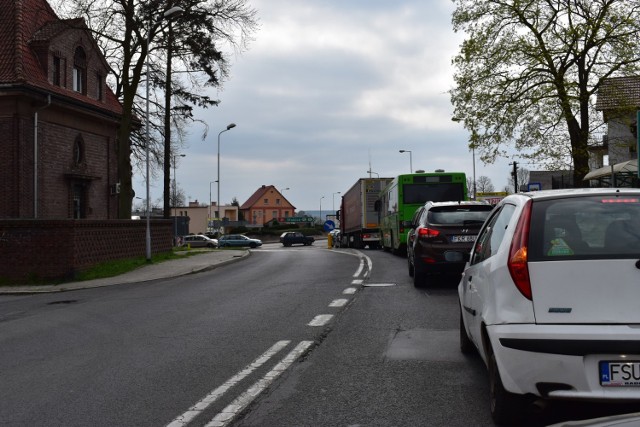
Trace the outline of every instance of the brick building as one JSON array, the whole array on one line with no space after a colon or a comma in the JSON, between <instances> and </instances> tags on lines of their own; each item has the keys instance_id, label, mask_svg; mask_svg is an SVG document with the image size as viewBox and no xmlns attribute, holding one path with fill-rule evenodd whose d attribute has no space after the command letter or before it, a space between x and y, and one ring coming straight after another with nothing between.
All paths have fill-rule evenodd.
<instances>
[{"instance_id":1,"label":"brick building","mask_svg":"<svg viewBox=\"0 0 640 427\"><path fill-rule=\"evenodd\" d=\"M243 215L245 221L251 225L257 225L261 226L270 221L293 216L295 212L295 207L272 185L262 185L245 203L240 206L240 211Z\"/></svg>"},{"instance_id":2,"label":"brick building","mask_svg":"<svg viewBox=\"0 0 640 427\"><path fill-rule=\"evenodd\" d=\"M45 0L0 0L0 147L0 260L0 285L33 281L73 279L77 273L105 261L143 256L145 252L145 221L118 220L116 137L122 114L122 107L106 83L109 67L82 19L60 20ZM151 252L156 253L171 250L171 220L153 220L151 230Z\"/></svg>"},{"instance_id":3,"label":"brick building","mask_svg":"<svg viewBox=\"0 0 640 427\"><path fill-rule=\"evenodd\" d=\"M25 219L108 219L117 218L117 186L116 135L122 111L120 104L106 82L109 67L82 19L60 20L45 0L0 0L0 135L0 161L3 166L0 170L0 218Z\"/></svg>"}]
</instances>

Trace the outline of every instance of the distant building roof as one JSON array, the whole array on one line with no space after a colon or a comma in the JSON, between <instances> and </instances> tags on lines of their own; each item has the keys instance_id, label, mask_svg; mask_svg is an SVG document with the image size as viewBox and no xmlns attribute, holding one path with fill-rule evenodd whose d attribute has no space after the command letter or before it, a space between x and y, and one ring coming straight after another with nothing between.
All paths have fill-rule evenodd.
<instances>
[{"instance_id":1,"label":"distant building roof","mask_svg":"<svg viewBox=\"0 0 640 427\"><path fill-rule=\"evenodd\" d=\"M262 200L263 197L268 191L273 190L277 192L287 203L291 205L291 207L295 209L295 207L283 196L281 192L279 192L275 186L271 185L263 185L258 189L251 195L247 201L240 206L240 210L246 210L252 208L258 201Z\"/></svg>"},{"instance_id":2,"label":"distant building roof","mask_svg":"<svg viewBox=\"0 0 640 427\"><path fill-rule=\"evenodd\" d=\"M640 106L640 76L630 76L628 77L617 77L604 80L598 92L596 104L596 110L600 111L624 107L636 107Z\"/></svg>"}]
</instances>

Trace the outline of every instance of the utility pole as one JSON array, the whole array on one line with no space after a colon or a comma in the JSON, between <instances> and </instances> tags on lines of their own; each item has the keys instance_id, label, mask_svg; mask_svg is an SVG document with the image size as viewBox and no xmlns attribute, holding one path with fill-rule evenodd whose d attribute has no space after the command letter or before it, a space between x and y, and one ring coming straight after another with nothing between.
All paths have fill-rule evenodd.
<instances>
[{"instance_id":1,"label":"utility pole","mask_svg":"<svg viewBox=\"0 0 640 427\"><path fill-rule=\"evenodd\" d=\"M513 164L513 169L512 173L514 185L514 193L518 193L518 185L517 168L517 164L519 164L515 161L513 161L512 166Z\"/></svg>"}]
</instances>

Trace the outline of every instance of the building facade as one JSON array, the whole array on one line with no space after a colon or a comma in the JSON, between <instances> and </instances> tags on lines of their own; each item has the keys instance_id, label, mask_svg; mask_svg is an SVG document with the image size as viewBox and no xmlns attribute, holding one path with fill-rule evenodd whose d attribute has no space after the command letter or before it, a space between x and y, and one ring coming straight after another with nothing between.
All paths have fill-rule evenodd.
<instances>
[{"instance_id":1,"label":"building facade","mask_svg":"<svg viewBox=\"0 0 640 427\"><path fill-rule=\"evenodd\" d=\"M82 19L60 20L45 0L0 0L0 96L0 160L3 166L0 170L0 219L117 219L117 177L116 136L122 112L121 106L106 82L109 67Z\"/></svg>"},{"instance_id":2,"label":"building facade","mask_svg":"<svg viewBox=\"0 0 640 427\"><path fill-rule=\"evenodd\" d=\"M271 221L294 216L295 212L295 207L272 185L262 185L245 203L240 206L240 210L246 222L252 226L262 226Z\"/></svg>"}]
</instances>

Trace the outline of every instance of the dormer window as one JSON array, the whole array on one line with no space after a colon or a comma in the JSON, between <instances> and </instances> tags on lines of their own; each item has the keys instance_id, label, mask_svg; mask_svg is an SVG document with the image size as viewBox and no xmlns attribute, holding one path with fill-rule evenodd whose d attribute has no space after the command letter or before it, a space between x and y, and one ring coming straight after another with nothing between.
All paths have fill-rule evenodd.
<instances>
[{"instance_id":1,"label":"dormer window","mask_svg":"<svg viewBox=\"0 0 640 427\"><path fill-rule=\"evenodd\" d=\"M61 58L57 56L53 56L53 60L52 81L54 85L59 86L61 86Z\"/></svg>"},{"instance_id":2,"label":"dormer window","mask_svg":"<svg viewBox=\"0 0 640 427\"><path fill-rule=\"evenodd\" d=\"M82 47L77 47L74 54L73 75L73 90L82 94L86 94L86 55Z\"/></svg>"}]
</instances>

